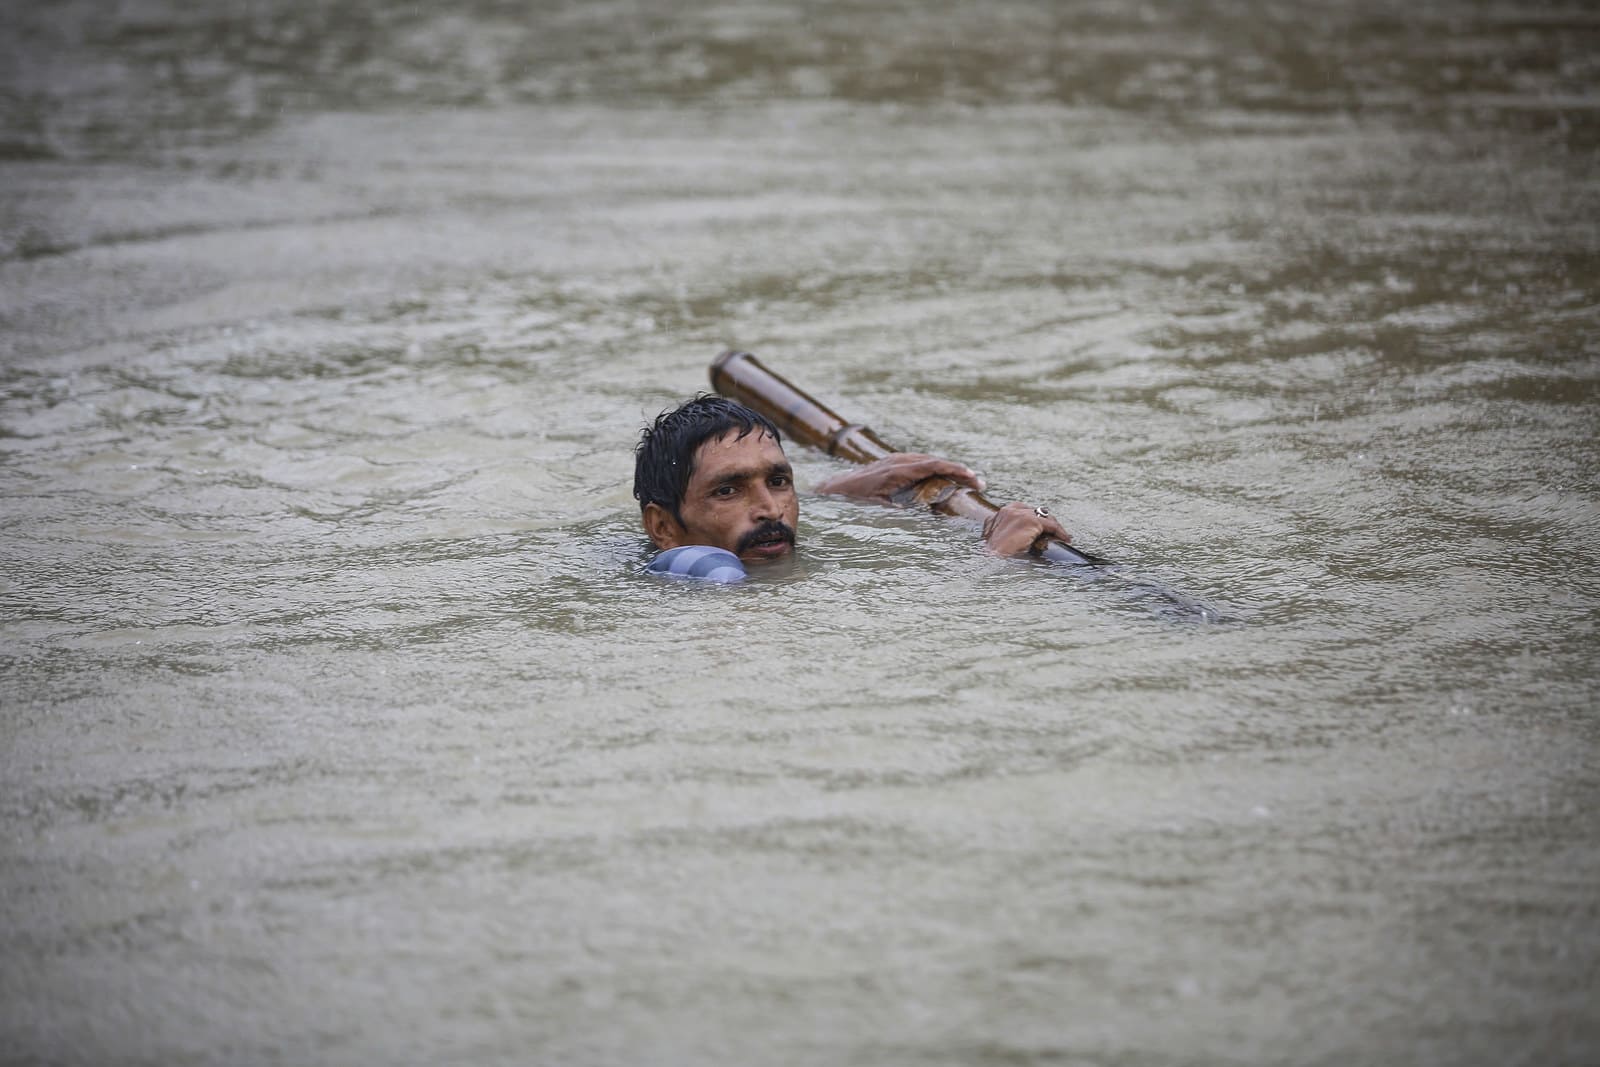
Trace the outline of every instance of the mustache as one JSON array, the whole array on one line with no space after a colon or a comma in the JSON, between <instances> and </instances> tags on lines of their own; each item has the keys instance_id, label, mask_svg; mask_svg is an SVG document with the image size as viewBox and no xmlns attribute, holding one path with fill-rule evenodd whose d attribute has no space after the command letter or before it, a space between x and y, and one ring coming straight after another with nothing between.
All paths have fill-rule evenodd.
<instances>
[{"instance_id":1,"label":"mustache","mask_svg":"<svg viewBox=\"0 0 1600 1067\"><path fill-rule=\"evenodd\" d=\"M757 542L771 540L775 538L780 539L793 546L795 542L795 531L780 520L767 520L740 537L735 554L740 555Z\"/></svg>"}]
</instances>

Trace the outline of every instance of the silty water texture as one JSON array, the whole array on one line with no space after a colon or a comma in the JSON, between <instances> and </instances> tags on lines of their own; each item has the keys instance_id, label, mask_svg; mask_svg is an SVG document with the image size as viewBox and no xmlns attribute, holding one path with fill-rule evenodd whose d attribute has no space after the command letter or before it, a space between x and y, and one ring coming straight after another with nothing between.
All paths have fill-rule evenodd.
<instances>
[{"instance_id":1,"label":"silty water texture","mask_svg":"<svg viewBox=\"0 0 1600 1067\"><path fill-rule=\"evenodd\" d=\"M1576 1064L1600 1061L1600 645L1600 288L1600 17L1589 4L1394 0L1139 3L209 3L88 0L0 8L0 1059L39 1064ZM996 497L1050 504L1085 546L1219 609L1223 623L1171 617L1121 579L1089 583L982 556L969 526L832 499L803 500L801 563L733 590L649 581L631 488L631 447L644 421L701 387L714 355L741 346L898 445L953 455L984 472ZM803 488L838 466L792 449Z\"/></svg>"}]
</instances>

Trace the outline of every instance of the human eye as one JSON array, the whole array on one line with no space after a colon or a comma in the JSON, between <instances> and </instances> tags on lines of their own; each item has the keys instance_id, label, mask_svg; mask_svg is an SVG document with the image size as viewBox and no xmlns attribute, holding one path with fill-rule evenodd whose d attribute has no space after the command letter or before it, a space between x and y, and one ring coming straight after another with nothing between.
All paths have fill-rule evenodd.
<instances>
[{"instance_id":1,"label":"human eye","mask_svg":"<svg viewBox=\"0 0 1600 1067\"><path fill-rule=\"evenodd\" d=\"M786 473L781 474L775 474L770 477L768 481L769 485L775 488L784 488L792 485L792 476Z\"/></svg>"},{"instance_id":2,"label":"human eye","mask_svg":"<svg viewBox=\"0 0 1600 1067\"><path fill-rule=\"evenodd\" d=\"M724 484L715 487L712 491L713 497L726 498L731 497L735 494L737 490L735 486L730 484Z\"/></svg>"}]
</instances>

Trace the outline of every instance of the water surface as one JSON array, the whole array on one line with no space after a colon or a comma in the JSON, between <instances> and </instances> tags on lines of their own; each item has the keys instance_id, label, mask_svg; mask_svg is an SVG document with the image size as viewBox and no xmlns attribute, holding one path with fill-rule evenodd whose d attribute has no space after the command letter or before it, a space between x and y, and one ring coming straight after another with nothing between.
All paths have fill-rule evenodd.
<instances>
[{"instance_id":1,"label":"water surface","mask_svg":"<svg viewBox=\"0 0 1600 1067\"><path fill-rule=\"evenodd\" d=\"M1600 1057L1600 731L1595 724L1600 504L1599 18L1576 3L820 4L315 5L291 0L239 9L90 1L0 13L0 530L0 1034L20 1062L1015 1063L1587 1063ZM890 440L979 468L996 498L1049 503L1085 546L1227 613L1221 625L1172 618L1123 581L1086 582L984 557L964 525L806 495L800 565L729 590L649 581L629 480L638 429L704 383L711 358L741 346ZM835 461L792 449L802 489L836 471Z\"/></svg>"}]
</instances>

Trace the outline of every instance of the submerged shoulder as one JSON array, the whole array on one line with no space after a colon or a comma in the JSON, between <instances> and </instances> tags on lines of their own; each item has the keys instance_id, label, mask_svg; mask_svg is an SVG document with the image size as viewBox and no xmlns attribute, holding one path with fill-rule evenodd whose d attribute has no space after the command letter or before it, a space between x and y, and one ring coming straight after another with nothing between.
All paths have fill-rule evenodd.
<instances>
[{"instance_id":1,"label":"submerged shoulder","mask_svg":"<svg viewBox=\"0 0 1600 1067\"><path fill-rule=\"evenodd\" d=\"M748 575L738 556L724 549L700 545L678 546L660 553L646 568L650 573L671 577L699 579L726 584L741 581Z\"/></svg>"}]
</instances>

